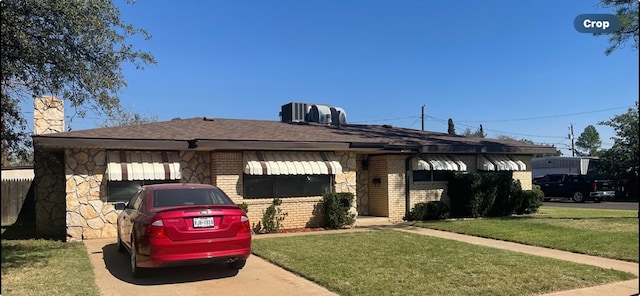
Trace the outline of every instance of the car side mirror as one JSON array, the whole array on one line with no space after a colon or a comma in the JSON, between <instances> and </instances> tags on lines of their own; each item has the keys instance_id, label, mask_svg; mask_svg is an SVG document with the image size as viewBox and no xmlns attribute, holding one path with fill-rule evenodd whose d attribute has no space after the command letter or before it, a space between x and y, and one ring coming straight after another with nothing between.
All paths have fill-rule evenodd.
<instances>
[{"instance_id":1,"label":"car side mirror","mask_svg":"<svg viewBox=\"0 0 640 296\"><path fill-rule=\"evenodd\" d=\"M115 202L114 208L115 206L115 210L124 210L127 206L127 204L123 202L117 202L116 204Z\"/></svg>"}]
</instances>

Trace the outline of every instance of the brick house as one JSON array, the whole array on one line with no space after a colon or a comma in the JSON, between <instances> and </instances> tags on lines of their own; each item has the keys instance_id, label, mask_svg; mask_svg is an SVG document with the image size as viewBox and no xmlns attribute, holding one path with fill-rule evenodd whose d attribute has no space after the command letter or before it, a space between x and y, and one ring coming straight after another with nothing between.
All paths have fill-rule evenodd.
<instances>
[{"instance_id":1,"label":"brick house","mask_svg":"<svg viewBox=\"0 0 640 296\"><path fill-rule=\"evenodd\" d=\"M213 184L221 188L237 203L247 202L249 219L255 223L261 219L263 210L270 205L274 197L282 198L282 211L289 213L283 223L284 228L314 227L322 224L319 203L324 192L352 192L356 198L352 211L358 215L384 217L394 222L399 221L418 202L447 199L447 186L444 171L468 172L500 170L512 170L514 178L521 181L523 189L531 189L531 158L536 154L555 153L554 147L460 136L381 125L355 125L346 123L344 110L327 106L293 103L281 106L281 121L231 119L200 117L136 125L63 132L60 126L61 104L43 103L56 98L47 97L36 100L36 107L54 107L53 111L36 111L35 125L41 126L33 137L35 150L36 218L37 232L42 235L75 240L115 237L117 212L114 207L115 202L124 201L141 185L163 182L189 182Z\"/></svg>"}]
</instances>

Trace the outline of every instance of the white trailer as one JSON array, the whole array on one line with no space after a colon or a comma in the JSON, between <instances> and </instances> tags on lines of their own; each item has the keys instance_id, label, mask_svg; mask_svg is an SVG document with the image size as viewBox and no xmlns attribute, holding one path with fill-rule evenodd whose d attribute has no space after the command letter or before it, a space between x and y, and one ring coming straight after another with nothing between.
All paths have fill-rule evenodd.
<instances>
[{"instance_id":1,"label":"white trailer","mask_svg":"<svg viewBox=\"0 0 640 296\"><path fill-rule=\"evenodd\" d=\"M539 177L548 174L565 174L586 175L596 170L598 159L597 157L574 157L552 156L550 157L540 157L532 158L532 162L531 166L532 170L532 177Z\"/></svg>"}]
</instances>

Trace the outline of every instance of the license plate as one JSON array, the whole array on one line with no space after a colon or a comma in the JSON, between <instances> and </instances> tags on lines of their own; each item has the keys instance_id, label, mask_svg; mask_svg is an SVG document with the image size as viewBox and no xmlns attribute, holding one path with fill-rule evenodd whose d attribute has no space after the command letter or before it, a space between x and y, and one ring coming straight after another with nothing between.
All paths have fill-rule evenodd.
<instances>
[{"instance_id":1,"label":"license plate","mask_svg":"<svg viewBox=\"0 0 640 296\"><path fill-rule=\"evenodd\" d=\"M213 217L197 217L193 218L193 226L194 228L213 227L214 225L214 221Z\"/></svg>"}]
</instances>

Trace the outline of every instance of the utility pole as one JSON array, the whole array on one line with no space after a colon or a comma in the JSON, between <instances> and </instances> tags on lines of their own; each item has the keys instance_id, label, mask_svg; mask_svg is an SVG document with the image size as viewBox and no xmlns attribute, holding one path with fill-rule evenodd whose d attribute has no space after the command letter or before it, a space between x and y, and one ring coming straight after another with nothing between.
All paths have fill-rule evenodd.
<instances>
[{"instance_id":1,"label":"utility pole","mask_svg":"<svg viewBox=\"0 0 640 296\"><path fill-rule=\"evenodd\" d=\"M422 131L426 130L424 129L424 125L425 113L424 114L425 105L422 105L421 122L422 120Z\"/></svg>"},{"instance_id":2,"label":"utility pole","mask_svg":"<svg viewBox=\"0 0 640 296\"><path fill-rule=\"evenodd\" d=\"M571 149L572 157L575 157L575 148L574 137L573 124L571 124L569 130L570 128L569 138L571 141Z\"/></svg>"}]
</instances>

